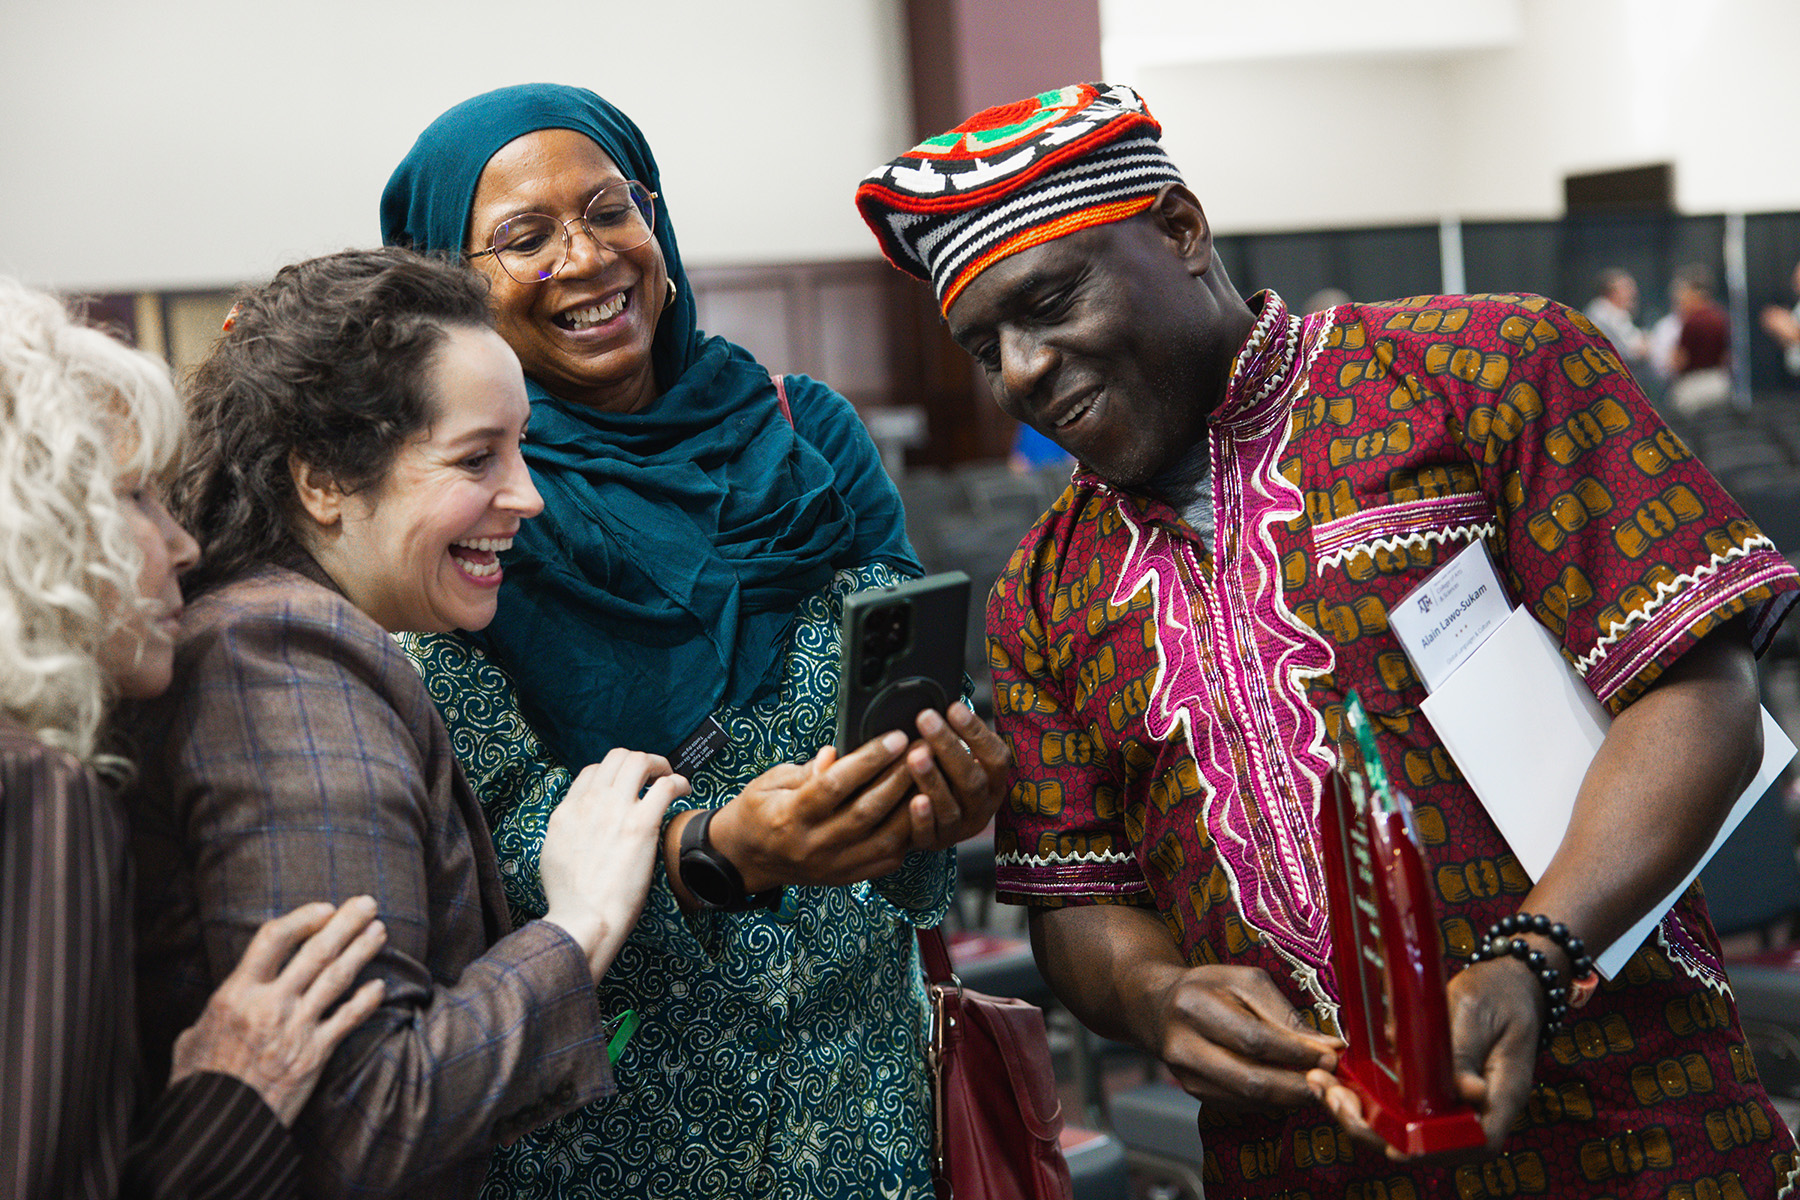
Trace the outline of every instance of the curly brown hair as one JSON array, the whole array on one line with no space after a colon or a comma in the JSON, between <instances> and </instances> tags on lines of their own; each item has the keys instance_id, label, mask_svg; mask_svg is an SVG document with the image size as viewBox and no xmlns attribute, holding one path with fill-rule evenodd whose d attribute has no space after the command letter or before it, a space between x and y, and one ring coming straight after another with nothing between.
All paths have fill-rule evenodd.
<instances>
[{"instance_id":1,"label":"curly brown hair","mask_svg":"<svg viewBox=\"0 0 1800 1200\"><path fill-rule=\"evenodd\" d=\"M484 280L453 259L388 248L340 252L284 267L267 284L242 293L221 339L188 379L191 427L188 455L173 487L172 510L201 543L200 563L182 581L190 596L265 564L293 561L303 550L296 519L302 514L290 469L291 458L322 472L347 494L380 485L404 443L436 416L427 381L433 355L452 327L493 328Z\"/></svg>"}]
</instances>

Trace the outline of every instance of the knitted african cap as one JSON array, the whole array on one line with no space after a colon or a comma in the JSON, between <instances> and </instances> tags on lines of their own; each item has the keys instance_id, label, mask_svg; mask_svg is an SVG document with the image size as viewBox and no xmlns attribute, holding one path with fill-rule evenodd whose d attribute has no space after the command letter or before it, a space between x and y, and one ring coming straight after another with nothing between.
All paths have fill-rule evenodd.
<instances>
[{"instance_id":1,"label":"knitted african cap","mask_svg":"<svg viewBox=\"0 0 1800 1200\"><path fill-rule=\"evenodd\" d=\"M1183 180L1158 143L1161 128L1135 91L1123 85L1084 82L979 112L951 131L925 141L867 175L856 192L856 204L890 262L905 272L932 283L944 311L980 272L1003 257L1092 226L1122 220L1144 211L1162 186Z\"/></svg>"}]
</instances>

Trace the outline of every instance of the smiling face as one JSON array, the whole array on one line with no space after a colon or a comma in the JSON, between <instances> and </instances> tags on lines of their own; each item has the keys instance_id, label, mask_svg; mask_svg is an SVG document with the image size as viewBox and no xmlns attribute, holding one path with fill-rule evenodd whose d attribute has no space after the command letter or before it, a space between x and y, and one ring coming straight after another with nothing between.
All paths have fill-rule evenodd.
<instances>
[{"instance_id":1,"label":"smiling face","mask_svg":"<svg viewBox=\"0 0 1800 1200\"><path fill-rule=\"evenodd\" d=\"M1222 398L1232 359L1251 328L1252 316L1212 260L1210 238L1197 202L1183 188L1165 189L1148 213L1130 220L1093 227L1005 257L982 272L965 288L946 315L952 336L979 361L1001 410L1043 432L1109 482L1132 487L1150 480L1187 451L1203 434L1206 417Z\"/></svg>"},{"instance_id":2,"label":"smiling face","mask_svg":"<svg viewBox=\"0 0 1800 1200\"><path fill-rule=\"evenodd\" d=\"M175 637L183 603L177 577L198 560L198 547L194 539L173 519L159 494L151 486L132 478L122 478L113 488L125 522L143 557L135 595L122 599L122 623L113 630L99 649L98 663L120 699L151 699L164 693L171 681Z\"/></svg>"},{"instance_id":3,"label":"smiling face","mask_svg":"<svg viewBox=\"0 0 1800 1200\"><path fill-rule=\"evenodd\" d=\"M553 129L529 133L507 144L486 163L473 198L466 253L486 249L499 225L526 212L542 213L570 225L569 259L551 280L520 284L505 273L491 254L471 261L490 280L492 305L499 332L516 353L525 373L559 398L608 411L638 412L657 395L650 351L656 325L668 298L668 276L661 251L654 237L634 249L616 253L599 247L577 220L597 191L627 178L592 139L573 130Z\"/></svg>"},{"instance_id":4,"label":"smiling face","mask_svg":"<svg viewBox=\"0 0 1800 1200\"><path fill-rule=\"evenodd\" d=\"M543 509L519 449L530 411L518 360L498 335L484 328L449 328L428 369L433 416L428 428L402 446L382 482L371 489L346 496L298 464L294 472L303 510L301 540L351 601L389 631L441 631L483 628L493 619L502 572L496 554L508 548L522 521Z\"/></svg>"}]
</instances>

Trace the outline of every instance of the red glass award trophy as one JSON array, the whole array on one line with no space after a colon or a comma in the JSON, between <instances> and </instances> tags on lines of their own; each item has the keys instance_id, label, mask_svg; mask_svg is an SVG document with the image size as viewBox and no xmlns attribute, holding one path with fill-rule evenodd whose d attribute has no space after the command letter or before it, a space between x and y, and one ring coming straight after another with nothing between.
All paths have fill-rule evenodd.
<instances>
[{"instance_id":1,"label":"red glass award trophy","mask_svg":"<svg viewBox=\"0 0 1800 1200\"><path fill-rule=\"evenodd\" d=\"M1320 819L1333 938L1332 962L1341 998L1339 1026L1348 1048L1339 1055L1338 1076L1361 1098L1366 1122L1394 1148L1409 1155L1431 1154L1481 1145L1485 1137L1474 1110L1458 1096L1453 1080L1446 987L1426 866L1407 799L1390 785L1378 756L1368 719L1354 693L1346 699L1347 738L1342 769L1328 779Z\"/></svg>"}]
</instances>

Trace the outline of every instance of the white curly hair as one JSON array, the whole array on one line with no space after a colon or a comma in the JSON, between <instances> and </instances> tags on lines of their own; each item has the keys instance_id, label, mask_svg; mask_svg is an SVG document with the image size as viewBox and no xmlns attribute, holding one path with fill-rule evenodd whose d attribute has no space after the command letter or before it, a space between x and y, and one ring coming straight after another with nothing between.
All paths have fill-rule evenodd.
<instances>
[{"instance_id":1,"label":"white curly hair","mask_svg":"<svg viewBox=\"0 0 1800 1200\"><path fill-rule=\"evenodd\" d=\"M109 634L130 617L143 558L122 512L115 485L165 485L181 448L185 417L164 364L72 319L57 299L0 276L0 568L7 584L0 592L0 711L42 740L98 767L118 763L100 750L102 726L113 698L111 682L99 664L98 653Z\"/></svg>"}]
</instances>

